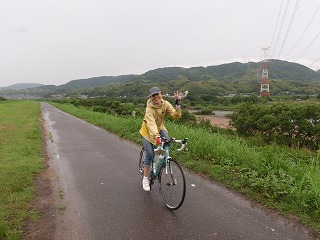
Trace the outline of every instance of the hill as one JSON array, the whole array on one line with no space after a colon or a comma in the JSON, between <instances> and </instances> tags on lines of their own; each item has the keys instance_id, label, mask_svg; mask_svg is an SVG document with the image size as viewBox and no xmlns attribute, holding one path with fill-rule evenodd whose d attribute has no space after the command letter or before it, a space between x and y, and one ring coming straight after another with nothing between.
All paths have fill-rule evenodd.
<instances>
[{"instance_id":1,"label":"hill","mask_svg":"<svg viewBox=\"0 0 320 240\"><path fill-rule=\"evenodd\" d=\"M21 90L26 89L35 88L43 85L44 84L34 83L17 83L19 84L14 84L9 86L0 88L1 89L17 90Z\"/></svg>"},{"instance_id":2,"label":"hill","mask_svg":"<svg viewBox=\"0 0 320 240\"><path fill-rule=\"evenodd\" d=\"M188 90L191 94L202 95L214 95L241 94L251 94L258 95L261 83L261 63L253 63L255 62L244 63L234 62L215 66L186 68L180 67L171 67L154 69L140 75L123 76L119 76L117 80L103 86L87 88L81 91L68 91L70 96L80 94L92 97L97 96L146 96L148 92L149 87L156 85L160 86L164 93L171 93L177 89L184 91ZM269 64L269 68L270 90L272 95L295 94L307 94L311 95L320 93L320 74L302 65L279 60L271 60Z\"/></svg>"},{"instance_id":3,"label":"hill","mask_svg":"<svg viewBox=\"0 0 320 240\"><path fill-rule=\"evenodd\" d=\"M65 84L59 86L51 85L44 85L22 92L25 94L35 94L39 96L45 96L49 97L53 95L73 96L86 95L91 97L104 96L110 96L114 97L125 96L146 96L150 87L156 85L160 86L164 93L171 93L176 90L184 91L187 90L192 94L199 95L215 95L219 96L229 94L251 94L258 95L260 90L261 80L261 63L257 62L242 63L238 62L234 62L215 66L183 68L184 67L170 67L154 69L140 75L101 76L84 79L73 80ZM320 93L320 74L300 64L279 60L271 59L269 65L269 75L270 91L272 95L295 94L307 94L311 95Z\"/></svg>"}]
</instances>

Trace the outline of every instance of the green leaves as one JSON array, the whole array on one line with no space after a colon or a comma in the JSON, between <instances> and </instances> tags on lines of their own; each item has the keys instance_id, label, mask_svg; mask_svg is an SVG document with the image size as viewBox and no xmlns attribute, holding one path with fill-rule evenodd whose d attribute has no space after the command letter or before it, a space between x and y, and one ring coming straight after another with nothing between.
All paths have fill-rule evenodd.
<instances>
[{"instance_id":1,"label":"green leaves","mask_svg":"<svg viewBox=\"0 0 320 240\"><path fill-rule=\"evenodd\" d=\"M266 142L274 142L280 144L286 145L291 147L306 148L313 150L317 150L319 148L320 136L320 105L316 103L312 104L302 105L279 104L268 106L270 105L257 105L248 103L246 104L242 104L239 109L231 118L238 134L241 136L252 136L258 134L264 138Z\"/></svg>"}]
</instances>

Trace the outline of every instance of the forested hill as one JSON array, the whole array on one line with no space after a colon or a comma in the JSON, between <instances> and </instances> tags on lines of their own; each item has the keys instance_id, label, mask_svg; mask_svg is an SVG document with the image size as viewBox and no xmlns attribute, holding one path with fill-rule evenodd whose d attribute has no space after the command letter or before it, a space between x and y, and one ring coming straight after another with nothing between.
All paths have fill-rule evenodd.
<instances>
[{"instance_id":1,"label":"forested hill","mask_svg":"<svg viewBox=\"0 0 320 240\"><path fill-rule=\"evenodd\" d=\"M146 96L149 87L157 85L163 89L163 92L172 92L173 90L188 91L201 95L206 94L214 95L237 94L259 94L261 82L261 63L253 62L245 63L235 62L216 66L184 68L180 67L170 67L154 69L140 75L102 76L85 79L73 80L65 84L59 86L51 85L46 85L34 88L33 93L45 95L62 94L68 96L84 95L93 96ZM270 60L269 65L269 74L270 90L273 95L282 94L320 94L320 73L312 70L302 65L295 63L278 60Z\"/></svg>"},{"instance_id":2,"label":"forested hill","mask_svg":"<svg viewBox=\"0 0 320 240\"><path fill-rule=\"evenodd\" d=\"M175 67L160 68L152 70L140 75L105 76L89 78L87 79L73 80L56 88L61 89L84 89L92 87L97 87L112 83L118 83L137 82L141 83L160 82L164 82L182 78L191 81L223 80L228 81L234 81L238 79L255 79L260 80L261 76L261 63L257 63L253 62L245 63L234 62L215 66L201 67L193 67L189 68ZM312 82L320 82L320 74L300 64L277 60L271 60L269 64L269 79L288 80L307 83Z\"/></svg>"},{"instance_id":3,"label":"forested hill","mask_svg":"<svg viewBox=\"0 0 320 240\"><path fill-rule=\"evenodd\" d=\"M141 75L146 79L148 79L154 82L163 81L168 81L179 77L183 77L191 81L212 80L220 80L233 81L239 79L261 78L261 63L250 62L248 63L233 62L235 63L224 64L215 66L184 68L175 67L165 68L161 68L149 71ZM278 60L271 60L269 63L269 79L288 80L307 83L310 82L320 82L320 75L319 73L299 64Z\"/></svg>"},{"instance_id":4,"label":"forested hill","mask_svg":"<svg viewBox=\"0 0 320 240\"><path fill-rule=\"evenodd\" d=\"M0 89L3 89L18 90L32 88L38 87L43 85L44 84L32 83L17 83L19 84L15 84L5 87L1 87Z\"/></svg>"},{"instance_id":5,"label":"forested hill","mask_svg":"<svg viewBox=\"0 0 320 240\"><path fill-rule=\"evenodd\" d=\"M149 88L156 85L162 88L164 93L168 93L172 92L176 89L183 91L187 90L194 94L200 95L253 94L259 95L261 80L261 63L250 62L246 63L235 62L216 66L184 68L180 67L169 67L152 70L140 75L128 75L113 77L100 77L89 79L72 81L59 87L58 93L67 93L71 95L81 94L91 96L146 96ZM320 74L300 64L277 60L271 60L269 63L269 68L270 90L273 95L290 94L307 94L311 95L320 93ZM99 86L93 83L99 80ZM76 89L74 84L78 84ZM88 87L92 83L92 87Z\"/></svg>"}]
</instances>

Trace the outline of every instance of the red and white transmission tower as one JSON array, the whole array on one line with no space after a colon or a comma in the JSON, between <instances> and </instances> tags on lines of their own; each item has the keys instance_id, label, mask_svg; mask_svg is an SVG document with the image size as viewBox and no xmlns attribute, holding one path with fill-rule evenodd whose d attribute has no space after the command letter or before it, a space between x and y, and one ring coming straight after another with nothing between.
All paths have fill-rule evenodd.
<instances>
[{"instance_id":1,"label":"red and white transmission tower","mask_svg":"<svg viewBox=\"0 0 320 240\"><path fill-rule=\"evenodd\" d=\"M268 53L270 49L270 47L266 47L268 48L261 48L262 51L264 51L264 58L261 62L262 70L262 76L261 83L260 96L270 96L269 82L268 75L268 64L269 62L267 58L268 57Z\"/></svg>"}]
</instances>

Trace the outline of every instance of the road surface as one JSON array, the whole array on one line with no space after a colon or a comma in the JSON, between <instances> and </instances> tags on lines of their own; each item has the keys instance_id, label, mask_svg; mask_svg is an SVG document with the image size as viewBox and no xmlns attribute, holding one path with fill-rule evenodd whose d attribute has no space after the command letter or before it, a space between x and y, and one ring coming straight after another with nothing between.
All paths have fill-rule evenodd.
<instances>
[{"instance_id":1,"label":"road surface","mask_svg":"<svg viewBox=\"0 0 320 240\"><path fill-rule=\"evenodd\" d=\"M61 199L57 203L60 213L57 217L57 226L55 238L61 240L83 239L87 240L120 239L202 239L218 239L223 240L256 239L295 239L300 240L317 238L308 230L298 223L292 222L270 210L263 209L242 196L191 172L186 170L187 189L185 201L181 208L175 211L168 210L161 201L157 185L154 185L151 192L143 191L138 171L138 158L141 146L131 143L75 117L58 110L47 103L40 103L44 115L46 128L50 135L47 148L51 157L49 162L50 168L54 170L56 175L55 186L58 190Z\"/></svg>"}]
</instances>

